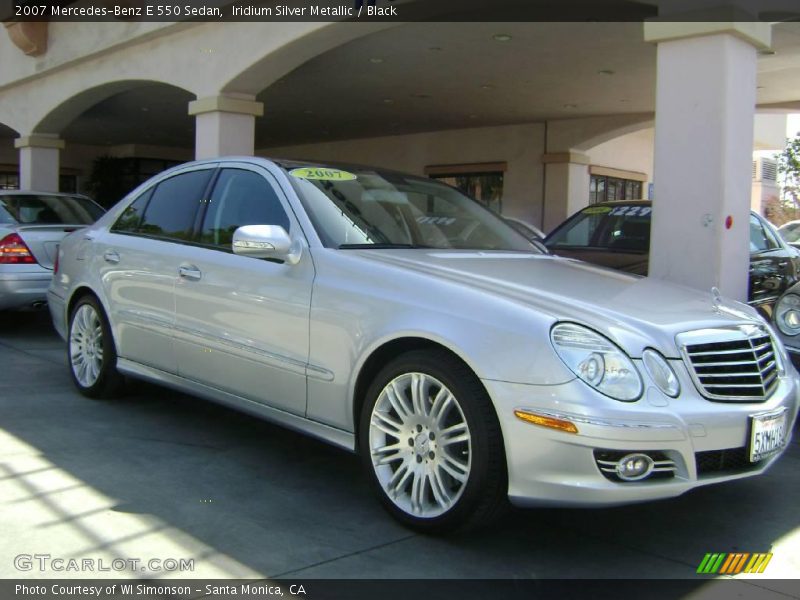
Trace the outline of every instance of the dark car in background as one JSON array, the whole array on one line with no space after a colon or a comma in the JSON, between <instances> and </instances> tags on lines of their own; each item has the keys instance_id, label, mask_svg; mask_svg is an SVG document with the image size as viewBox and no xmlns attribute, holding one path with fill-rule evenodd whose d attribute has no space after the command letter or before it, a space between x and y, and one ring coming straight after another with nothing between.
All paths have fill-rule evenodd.
<instances>
[{"instance_id":1,"label":"dark car in background","mask_svg":"<svg viewBox=\"0 0 800 600\"><path fill-rule=\"evenodd\" d=\"M28 191L0 191L0 310L45 307L47 291L51 279L60 241L66 234L93 223L104 213L104 209L87 197L75 194L65 194Z\"/></svg>"},{"instance_id":2,"label":"dark car in background","mask_svg":"<svg viewBox=\"0 0 800 600\"><path fill-rule=\"evenodd\" d=\"M775 305L773 315L773 321L795 367L800 369L800 281L787 290L781 297Z\"/></svg>"},{"instance_id":3,"label":"dark car in background","mask_svg":"<svg viewBox=\"0 0 800 600\"><path fill-rule=\"evenodd\" d=\"M592 205L578 212L561 224L545 238L544 243L552 253L640 275L648 274L652 202L643 200L600 203ZM785 242L770 223L752 211L749 225L750 233L750 273L748 302L770 319L773 307L780 296L797 281L800 273L800 252Z\"/></svg>"}]
</instances>

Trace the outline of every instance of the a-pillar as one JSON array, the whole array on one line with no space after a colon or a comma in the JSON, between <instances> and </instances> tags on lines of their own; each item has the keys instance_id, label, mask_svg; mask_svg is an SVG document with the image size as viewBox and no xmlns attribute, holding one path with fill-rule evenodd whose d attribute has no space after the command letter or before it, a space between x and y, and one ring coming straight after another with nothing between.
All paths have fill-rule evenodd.
<instances>
[{"instance_id":1,"label":"a-pillar","mask_svg":"<svg viewBox=\"0 0 800 600\"><path fill-rule=\"evenodd\" d=\"M218 96L201 98L189 103L189 114L196 117L196 131L195 154L196 159L201 159L232 155L250 156L254 154L255 134L255 118L263 115L263 103L256 102L252 96L237 95L235 96Z\"/></svg>"},{"instance_id":2,"label":"a-pillar","mask_svg":"<svg viewBox=\"0 0 800 600\"><path fill-rule=\"evenodd\" d=\"M545 170L545 206L542 227L545 232L549 232L568 217L588 204L590 179L589 170L589 157L580 153L570 151L544 154L542 158Z\"/></svg>"},{"instance_id":3,"label":"a-pillar","mask_svg":"<svg viewBox=\"0 0 800 600\"><path fill-rule=\"evenodd\" d=\"M649 275L704 290L717 286L724 295L743 302L747 299L749 258L749 220L756 81L757 50L769 47L771 30L768 24L756 22L649 22L644 24L645 40L657 43L657 70L654 169L654 196Z\"/></svg>"},{"instance_id":4,"label":"a-pillar","mask_svg":"<svg viewBox=\"0 0 800 600\"><path fill-rule=\"evenodd\" d=\"M20 188L24 190L31 190L47 192L59 192L60 152L65 146L64 141L53 135L37 134L17 138L14 143L19 153Z\"/></svg>"}]
</instances>

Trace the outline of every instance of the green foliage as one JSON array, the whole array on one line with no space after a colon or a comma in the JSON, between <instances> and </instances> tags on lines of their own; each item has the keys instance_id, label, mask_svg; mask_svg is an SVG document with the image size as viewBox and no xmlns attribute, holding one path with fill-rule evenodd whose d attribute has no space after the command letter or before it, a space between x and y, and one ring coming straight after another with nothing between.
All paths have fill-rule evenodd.
<instances>
[{"instance_id":1,"label":"green foliage","mask_svg":"<svg viewBox=\"0 0 800 600\"><path fill-rule=\"evenodd\" d=\"M787 140L787 144L784 150L777 156L778 164L778 171L781 177L781 182L783 186L783 198L784 202L789 202L795 208L800 208L800 133L795 138Z\"/></svg>"},{"instance_id":2,"label":"green foliage","mask_svg":"<svg viewBox=\"0 0 800 600\"><path fill-rule=\"evenodd\" d=\"M85 185L86 191L93 199L106 208L110 208L130 191L131 186L126 175L127 164L125 159L105 155L97 157L93 162L90 178Z\"/></svg>"}]
</instances>

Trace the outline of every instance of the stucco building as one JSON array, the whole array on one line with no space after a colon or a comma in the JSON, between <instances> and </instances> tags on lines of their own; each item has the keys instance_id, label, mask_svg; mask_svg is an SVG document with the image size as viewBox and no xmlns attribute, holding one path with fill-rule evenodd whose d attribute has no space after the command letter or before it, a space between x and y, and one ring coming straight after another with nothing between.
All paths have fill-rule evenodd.
<instances>
[{"instance_id":1,"label":"stucco building","mask_svg":"<svg viewBox=\"0 0 800 600\"><path fill-rule=\"evenodd\" d=\"M651 274L704 288L717 285L728 295L745 299L747 275L747 210L751 207L752 150L781 147L783 115L800 107L800 24L753 20L590 22L306 22L144 22L140 21L7 23L0 39L0 186L83 191L99 157L112 156L129 186L176 162L223 155L249 154L360 162L444 178L467 187L489 206L548 230L588 202L618 198L655 197ZM727 215L735 216L730 230L723 225ZM687 261L687 256L703 256L704 261Z\"/></svg>"}]
</instances>

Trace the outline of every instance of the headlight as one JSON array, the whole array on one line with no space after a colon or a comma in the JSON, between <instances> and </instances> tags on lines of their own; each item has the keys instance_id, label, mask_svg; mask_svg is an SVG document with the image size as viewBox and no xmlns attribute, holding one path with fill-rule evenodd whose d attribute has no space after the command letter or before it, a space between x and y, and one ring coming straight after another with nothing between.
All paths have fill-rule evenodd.
<instances>
[{"instance_id":1,"label":"headlight","mask_svg":"<svg viewBox=\"0 0 800 600\"><path fill-rule=\"evenodd\" d=\"M573 373L586 383L600 392L615 399L623 401L633 401L640 397L643 385L640 376L633 363L624 352L608 339L586 327L570 323L561 323L551 329L551 340L556 352Z\"/></svg>"},{"instance_id":2,"label":"headlight","mask_svg":"<svg viewBox=\"0 0 800 600\"><path fill-rule=\"evenodd\" d=\"M783 296L778 302L774 310L774 321L781 332L788 336L794 336L800 334L800 296L790 293Z\"/></svg>"},{"instance_id":3,"label":"headlight","mask_svg":"<svg viewBox=\"0 0 800 600\"><path fill-rule=\"evenodd\" d=\"M669 396L674 398L678 396L680 392L680 386L676 375L666 359L659 352L649 348L642 353L642 358L645 368L653 381L662 392Z\"/></svg>"}]
</instances>

